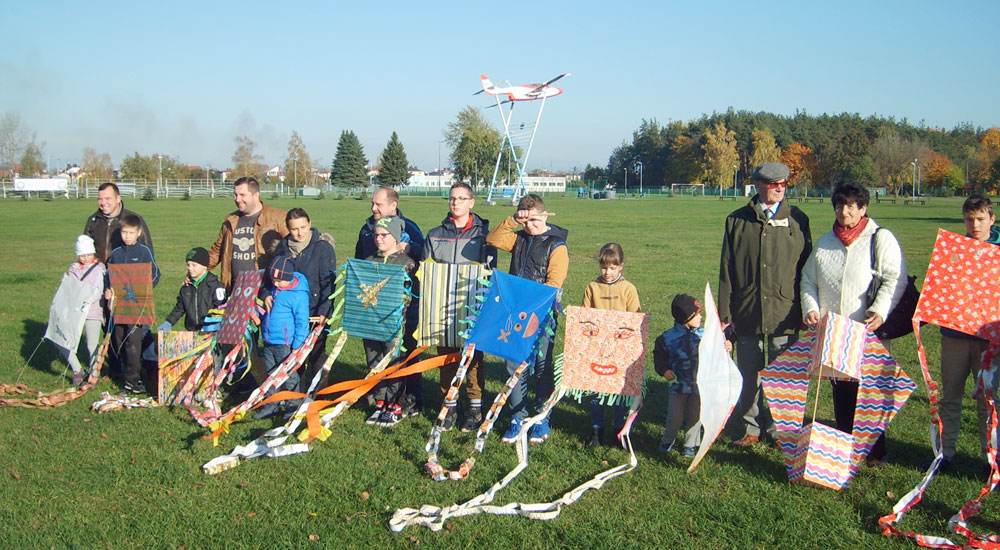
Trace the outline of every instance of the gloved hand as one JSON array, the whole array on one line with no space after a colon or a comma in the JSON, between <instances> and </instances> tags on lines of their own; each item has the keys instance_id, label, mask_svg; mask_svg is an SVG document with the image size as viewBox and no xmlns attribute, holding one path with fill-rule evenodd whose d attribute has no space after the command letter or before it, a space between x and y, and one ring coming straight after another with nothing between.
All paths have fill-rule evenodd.
<instances>
[{"instance_id":1,"label":"gloved hand","mask_svg":"<svg viewBox=\"0 0 1000 550\"><path fill-rule=\"evenodd\" d=\"M172 330L172 326L171 323L165 321L158 327L157 331L168 331Z\"/></svg>"}]
</instances>

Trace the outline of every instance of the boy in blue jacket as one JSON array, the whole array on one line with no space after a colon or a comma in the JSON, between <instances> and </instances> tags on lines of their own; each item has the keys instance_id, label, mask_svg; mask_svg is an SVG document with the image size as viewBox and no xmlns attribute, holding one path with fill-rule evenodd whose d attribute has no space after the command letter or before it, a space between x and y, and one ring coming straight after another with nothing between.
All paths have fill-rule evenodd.
<instances>
[{"instance_id":1,"label":"boy in blue jacket","mask_svg":"<svg viewBox=\"0 0 1000 550\"><path fill-rule=\"evenodd\" d=\"M684 456L693 456L701 442L700 401L697 384L698 348L703 335L701 306L695 298L685 294L678 294L673 300L671 310L676 324L656 339L654 350L654 365L656 372L670 382L667 419L663 436L658 451L669 452L673 448L676 435L679 429L685 429L683 452Z\"/></svg>"},{"instance_id":2,"label":"boy in blue jacket","mask_svg":"<svg viewBox=\"0 0 1000 550\"><path fill-rule=\"evenodd\" d=\"M141 360L144 325L130 324L114 324L113 341L116 349L125 364L125 381L123 389L126 393L143 394L147 392L141 377ZM151 249L138 241L142 234L142 221L136 214L123 215L120 221L120 235L124 244L114 249L107 260L108 265L150 263L152 268L152 283L154 287L158 284L160 273ZM111 300L113 295L110 285L110 274L106 283L105 300Z\"/></svg>"},{"instance_id":3,"label":"boy in blue jacket","mask_svg":"<svg viewBox=\"0 0 1000 550\"><path fill-rule=\"evenodd\" d=\"M263 342L262 357L269 375L296 349L302 346L309 332L309 302L310 296L308 282L303 274L296 272L295 261L289 256L277 256L272 261L266 273L273 283L269 294L273 299L271 306L261 321L261 333ZM255 419L268 418L278 412L279 404L269 403L263 407L254 415ZM279 389L294 391L298 388L299 377L298 372L293 372ZM294 412L294 408L290 408L288 412Z\"/></svg>"}]
</instances>

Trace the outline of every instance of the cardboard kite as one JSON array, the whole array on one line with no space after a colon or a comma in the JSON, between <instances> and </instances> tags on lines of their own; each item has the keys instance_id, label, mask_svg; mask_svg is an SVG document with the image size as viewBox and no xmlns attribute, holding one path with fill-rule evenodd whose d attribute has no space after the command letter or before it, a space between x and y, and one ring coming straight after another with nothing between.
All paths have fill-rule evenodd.
<instances>
[{"instance_id":1,"label":"cardboard kite","mask_svg":"<svg viewBox=\"0 0 1000 550\"><path fill-rule=\"evenodd\" d=\"M111 285L115 298L112 310L115 324L142 325L150 325L155 323L155 303L153 291L153 263L136 263L134 264L108 264L108 271Z\"/></svg>"},{"instance_id":2,"label":"cardboard kite","mask_svg":"<svg viewBox=\"0 0 1000 550\"><path fill-rule=\"evenodd\" d=\"M422 525L436 531L444 527L449 518L482 513L502 515L521 515L533 519L548 520L558 516L562 508L575 502L588 490L601 488L608 480L631 471L638 464L628 435L643 396L645 345L648 334L649 316L645 314L592 309L572 306L567 308L565 342L566 354L557 361L556 389L538 414L525 420L516 443L518 462L516 467L486 492L466 502L445 507L426 505L418 509L406 508L397 510L390 521L390 529L396 533L410 525ZM580 399L585 395L596 394L606 403L631 405L631 413L618 437L629 452L628 462L605 471L566 493L560 499L549 503L493 505L494 497L528 466L528 436L531 426L548 417L551 410L567 393ZM505 315L523 322L522 312L533 311L540 319L547 315L538 305L538 296L521 291L503 301L490 298L500 273L494 273L494 284L472 329L465 357L470 355L479 339L488 340L482 333L492 336L499 329L493 324L482 326L483 319L503 319ZM474 462L474 457L467 460L457 472L445 472L437 462L436 452L440 436L440 424L446 412L442 409L427 446L429 460L427 466L435 480L463 479ZM477 436L476 451L481 452L485 439L506 397L525 365L523 362L505 386L506 391L498 396ZM451 388L455 391L464 367L464 361ZM509 330L511 336L519 332L517 327L503 323ZM521 324L520 333L528 326ZM511 287L501 284L500 290Z\"/></svg>"},{"instance_id":3,"label":"cardboard kite","mask_svg":"<svg viewBox=\"0 0 1000 550\"><path fill-rule=\"evenodd\" d=\"M821 323L824 333L807 332L761 372L762 387L776 427L777 437L790 481L839 490L846 486L862 465L875 443L915 389L915 383L901 369L876 336L865 331L862 342L852 342L847 335L854 329L844 324L854 323L845 317L828 314L825 323ZM808 391L813 380L822 378L855 378L860 380L852 432L847 433L817 422L804 424ZM828 350L829 346L858 346L858 350ZM860 366L855 361L839 362L846 357L859 357ZM834 360L825 363L815 360L817 356Z\"/></svg>"},{"instance_id":4,"label":"cardboard kite","mask_svg":"<svg viewBox=\"0 0 1000 550\"><path fill-rule=\"evenodd\" d=\"M177 397L185 382L192 372L192 368L206 350L210 353L213 340L213 334L195 331L158 331L158 372L157 401L162 405L179 405ZM208 389L211 381L206 377L195 383L194 398L196 402L203 402L209 394Z\"/></svg>"},{"instance_id":5,"label":"cardboard kite","mask_svg":"<svg viewBox=\"0 0 1000 550\"><path fill-rule=\"evenodd\" d=\"M343 327L349 336L384 342L391 341L400 334L409 293L406 286L410 279L402 265L372 262L364 260L348 259L346 266L346 286L345 307L343 315Z\"/></svg>"},{"instance_id":6,"label":"cardboard kite","mask_svg":"<svg viewBox=\"0 0 1000 550\"><path fill-rule=\"evenodd\" d=\"M700 393L700 415L699 420L704 431L700 446L687 471L692 474L714 442L722 432L740 396L742 389L742 377L731 355L725 348L725 337L710 286L707 282L704 297L705 310L704 333L698 349L699 357L697 380L698 388L705 388Z\"/></svg>"},{"instance_id":7,"label":"cardboard kite","mask_svg":"<svg viewBox=\"0 0 1000 550\"><path fill-rule=\"evenodd\" d=\"M263 275L263 270L250 270L239 273L235 282L232 293L227 302L221 325L218 331L218 343L229 345L238 345L243 343L246 334L247 328L255 309L257 295L262 283Z\"/></svg>"},{"instance_id":8,"label":"cardboard kite","mask_svg":"<svg viewBox=\"0 0 1000 550\"><path fill-rule=\"evenodd\" d=\"M924 379L927 388L932 422L931 431L931 446L936 456L921 481L895 504L891 513L878 520L884 535L911 537L918 545L939 548L1000 548L1000 538L995 535L978 535L970 529L969 520L980 512L982 500L1000 485L1000 472L997 465L997 416L993 386L997 371L994 360L1000 347L1000 247L939 229L919 301L912 320ZM957 544L947 538L900 530L897 526L909 510L919 503L943 458L941 445L942 423L938 412L939 400L938 385L930 374L920 331L921 323L930 323L982 338L989 343L977 375L977 392L984 392L989 416L987 446L991 474L988 482L974 499L968 502L949 519L949 528L966 539L966 544Z\"/></svg>"},{"instance_id":9,"label":"cardboard kite","mask_svg":"<svg viewBox=\"0 0 1000 550\"><path fill-rule=\"evenodd\" d=\"M416 274L420 282L421 296L419 307L420 320L415 337L419 346L440 346L461 348L466 343L460 334L478 305L475 298L483 286L479 279L487 280L491 272L487 267L480 264L461 264L439 263L427 258L422 262Z\"/></svg>"}]
</instances>

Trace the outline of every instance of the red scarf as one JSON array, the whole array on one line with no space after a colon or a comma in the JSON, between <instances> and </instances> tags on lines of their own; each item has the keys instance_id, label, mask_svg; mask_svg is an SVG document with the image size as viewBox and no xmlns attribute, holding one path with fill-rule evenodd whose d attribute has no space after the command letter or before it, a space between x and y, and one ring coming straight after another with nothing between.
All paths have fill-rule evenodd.
<instances>
[{"instance_id":1,"label":"red scarf","mask_svg":"<svg viewBox=\"0 0 1000 550\"><path fill-rule=\"evenodd\" d=\"M852 228L845 228L834 221L833 230L834 234L838 237L845 247L847 247L857 239L865 228L869 219L866 215Z\"/></svg>"}]
</instances>

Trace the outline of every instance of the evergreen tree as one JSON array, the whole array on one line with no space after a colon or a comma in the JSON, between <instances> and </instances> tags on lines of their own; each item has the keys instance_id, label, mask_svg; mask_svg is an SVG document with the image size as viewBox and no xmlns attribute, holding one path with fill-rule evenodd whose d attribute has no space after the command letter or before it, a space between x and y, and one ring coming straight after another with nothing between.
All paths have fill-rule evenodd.
<instances>
[{"instance_id":1,"label":"evergreen tree","mask_svg":"<svg viewBox=\"0 0 1000 550\"><path fill-rule=\"evenodd\" d=\"M399 140L396 132L394 130L381 156L381 160L378 179L380 184L384 186L407 185L409 182L408 160L403 145Z\"/></svg>"},{"instance_id":2,"label":"evergreen tree","mask_svg":"<svg viewBox=\"0 0 1000 550\"><path fill-rule=\"evenodd\" d=\"M338 186L348 187L365 186L368 182L366 168L367 160L364 155L363 148L357 136L351 130L344 130L339 140L336 155L331 166L331 184Z\"/></svg>"}]
</instances>

